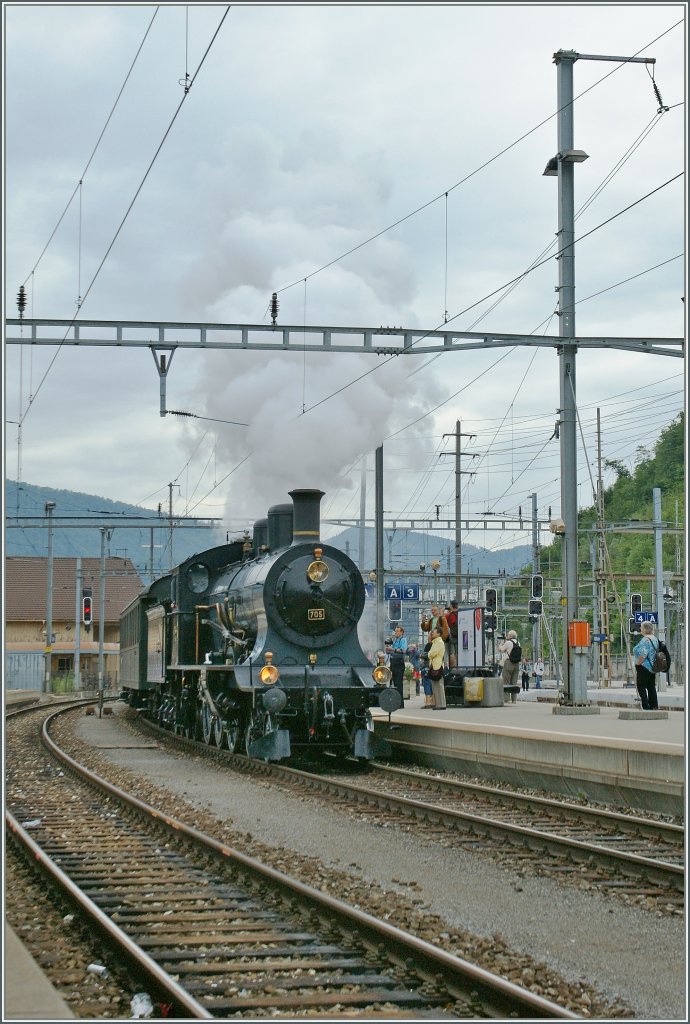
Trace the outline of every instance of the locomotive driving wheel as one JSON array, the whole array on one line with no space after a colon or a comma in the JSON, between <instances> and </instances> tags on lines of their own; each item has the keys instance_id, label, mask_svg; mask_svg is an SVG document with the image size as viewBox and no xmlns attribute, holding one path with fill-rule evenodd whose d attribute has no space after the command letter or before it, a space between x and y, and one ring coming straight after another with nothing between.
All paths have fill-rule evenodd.
<instances>
[{"instance_id":1,"label":"locomotive driving wheel","mask_svg":"<svg viewBox=\"0 0 690 1024\"><path fill-rule=\"evenodd\" d=\"M224 723L222 718L219 717L214 719L213 728L215 744L218 748L222 748L224 735Z\"/></svg>"},{"instance_id":2,"label":"locomotive driving wheel","mask_svg":"<svg viewBox=\"0 0 690 1024\"><path fill-rule=\"evenodd\" d=\"M214 717L209 706L204 704L201 711L201 729L204 742L208 745L213 745L214 737Z\"/></svg>"},{"instance_id":3,"label":"locomotive driving wheel","mask_svg":"<svg viewBox=\"0 0 690 1024\"><path fill-rule=\"evenodd\" d=\"M240 737L240 724L238 715L230 715L225 724L224 734L227 749L232 753L236 752Z\"/></svg>"}]
</instances>

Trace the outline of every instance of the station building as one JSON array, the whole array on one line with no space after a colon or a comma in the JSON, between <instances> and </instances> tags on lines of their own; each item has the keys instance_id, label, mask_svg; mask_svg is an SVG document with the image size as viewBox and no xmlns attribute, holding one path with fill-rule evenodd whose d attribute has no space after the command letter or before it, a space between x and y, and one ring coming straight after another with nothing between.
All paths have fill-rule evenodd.
<instances>
[{"instance_id":1,"label":"station building","mask_svg":"<svg viewBox=\"0 0 690 1024\"><path fill-rule=\"evenodd\" d=\"M96 689L98 684L100 617L100 582L101 562L99 558L82 558L79 585L77 579L77 559L73 557L57 557L53 559L52 614L52 643L48 643L46 630L48 569L48 559L44 557L7 557L5 561L5 616L4 673L6 689L43 689L46 672L45 657L50 656L51 691L56 692L73 692L77 678L80 690ZM105 559L104 642L104 688L117 688L119 676L119 619L121 611L143 590L144 586L132 561L121 557L109 557ZM84 591L91 592L92 623L88 627L83 623L82 602Z\"/></svg>"}]
</instances>

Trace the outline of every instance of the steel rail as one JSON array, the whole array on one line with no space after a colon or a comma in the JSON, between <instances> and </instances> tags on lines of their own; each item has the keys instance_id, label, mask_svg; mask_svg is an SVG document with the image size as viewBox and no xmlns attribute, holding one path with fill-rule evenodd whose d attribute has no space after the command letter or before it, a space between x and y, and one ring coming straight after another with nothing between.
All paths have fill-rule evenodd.
<instances>
[{"instance_id":1,"label":"steel rail","mask_svg":"<svg viewBox=\"0 0 690 1024\"><path fill-rule=\"evenodd\" d=\"M187 824L150 806L133 795L125 792L83 766L58 746L49 735L50 722L64 712L58 710L44 721L41 740L53 756L89 783L107 792L124 804L155 820L177 837L183 835L213 854L224 863L232 862L246 873L262 880L291 897L298 897L318 907L328 920L335 918L350 930L378 945L383 941L393 959L406 966L412 957L421 975L437 981L440 974L449 993L459 998L466 997L468 982L499 1018L523 1014L539 1018L579 1019L576 1014L550 1001L395 927L339 900L292 878L242 853Z\"/></svg>"},{"instance_id":2,"label":"steel rail","mask_svg":"<svg viewBox=\"0 0 690 1024\"><path fill-rule=\"evenodd\" d=\"M661 882L673 881L677 888L684 889L685 873L684 866L612 849L603 845L556 835L526 826L496 820L470 812L438 807L419 800L377 792L358 785L309 775L296 769L286 769L281 766L280 771L288 771L302 777L303 783L313 788L319 788L337 794L356 798L359 802L395 808L408 815L454 826L463 825L467 830L493 836L506 836L527 840L527 846L536 842L559 853L566 851L581 860L589 860L593 854L608 863L631 867Z\"/></svg>"},{"instance_id":3,"label":"steel rail","mask_svg":"<svg viewBox=\"0 0 690 1024\"><path fill-rule=\"evenodd\" d=\"M569 853L578 861L589 861L594 854L603 863L629 869L629 877L642 875L657 881L662 885L671 883L682 892L685 887L685 866L622 851L600 844L560 836L544 831L467 812L444 808L418 800L379 792L354 783L330 779L289 766L261 762L176 735L145 719L139 719L149 730L159 733L178 745L209 751L210 755L227 760L237 759L239 764L250 765L254 771L294 780L313 789L319 789L355 799L361 803L393 807L399 812L418 819L433 820L451 827L463 826L469 831L502 838L508 835L533 848L535 843L558 854ZM620 815L623 820L631 821L626 815ZM571 805L561 804L567 810ZM608 812L600 811L605 817Z\"/></svg>"},{"instance_id":4,"label":"steel rail","mask_svg":"<svg viewBox=\"0 0 690 1024\"><path fill-rule=\"evenodd\" d=\"M22 844L42 871L46 873L80 908L100 931L118 946L136 966L147 974L155 986L189 1015L198 1019L211 1019L208 1011L190 995L147 954L135 943L85 894L25 830L10 812L6 810L6 825Z\"/></svg>"},{"instance_id":5,"label":"steel rail","mask_svg":"<svg viewBox=\"0 0 690 1024\"><path fill-rule=\"evenodd\" d=\"M602 809L583 806L536 795L520 793L453 779L446 779L435 776L428 776L395 766L381 764L374 762L369 766L376 772L397 777L426 786L434 785L441 789L465 791L504 804L511 802L554 812L554 816L579 818L587 822L615 824L625 831L631 833L635 832L653 837L662 832L667 842L677 842L682 847L685 837L685 829L681 826L666 822L657 822L653 820Z\"/></svg>"}]
</instances>

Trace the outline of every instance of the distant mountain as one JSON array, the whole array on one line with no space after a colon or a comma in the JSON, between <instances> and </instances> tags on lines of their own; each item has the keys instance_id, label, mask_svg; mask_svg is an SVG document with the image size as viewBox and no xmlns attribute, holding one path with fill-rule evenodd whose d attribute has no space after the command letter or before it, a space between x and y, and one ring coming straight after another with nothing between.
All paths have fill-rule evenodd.
<instances>
[{"instance_id":1,"label":"distant mountain","mask_svg":"<svg viewBox=\"0 0 690 1024\"><path fill-rule=\"evenodd\" d=\"M454 542L431 533L425 533L398 528L394 531L384 529L384 567L416 574L423 563L429 571L431 562L436 559L442 564L438 574L448 574L454 571ZM514 575L531 562L532 554L531 546L525 545L494 551L464 543L461 550L462 574L498 576L501 571L508 576ZM359 565L359 527L349 527L337 535L329 538L328 543L347 553ZM375 532L373 528L365 528L364 567L372 570L375 565Z\"/></svg>"},{"instance_id":2,"label":"distant mountain","mask_svg":"<svg viewBox=\"0 0 690 1024\"><path fill-rule=\"evenodd\" d=\"M47 556L48 529L30 517L45 517L46 501L54 501L53 551L54 557L101 557L101 532L97 526L61 528L58 521L61 516L98 519L113 532L106 541L106 555L129 557L145 582L149 581L152 554L154 578L166 572L171 564L176 564L195 553L225 542L225 531L201 527L177 528L172 529L172 561L170 553L170 524L164 510L158 511L79 492L49 488L23 483L18 487L16 481L5 480L5 556ZM142 519L142 527L117 527L117 521L127 516Z\"/></svg>"},{"instance_id":3,"label":"distant mountain","mask_svg":"<svg viewBox=\"0 0 690 1024\"><path fill-rule=\"evenodd\" d=\"M53 553L55 557L100 557L101 533L97 526L66 528L59 526L59 516L71 516L76 519L88 516L102 521L112 532L106 543L106 555L129 557L146 583L149 579L152 551L154 577L193 554L225 542L227 536L218 523L216 530L198 527L172 529L172 560L170 552L171 530L164 508L158 511L79 492L49 488L8 480L5 484L5 550L7 556L46 556L48 538L45 523L45 505L48 500L54 502ZM430 533L399 529L384 531L384 560L386 568L416 574L423 563L429 568L435 558L442 564L438 575L452 573L454 545L449 540ZM525 545L494 551L465 543L462 549L462 574L498 576L501 571L508 577L517 573L531 561L531 546ZM328 543L347 553L359 564L359 528L351 527L328 539ZM365 570L373 569L375 564L375 530L369 527L365 529ZM142 519L142 527L117 527L117 521L126 516Z\"/></svg>"}]
</instances>

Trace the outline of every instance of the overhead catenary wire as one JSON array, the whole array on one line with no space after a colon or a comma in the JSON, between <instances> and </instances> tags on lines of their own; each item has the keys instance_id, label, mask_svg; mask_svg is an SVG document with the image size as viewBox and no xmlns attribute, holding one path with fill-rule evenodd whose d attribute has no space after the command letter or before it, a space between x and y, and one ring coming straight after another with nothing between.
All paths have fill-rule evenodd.
<instances>
[{"instance_id":1,"label":"overhead catenary wire","mask_svg":"<svg viewBox=\"0 0 690 1024\"><path fill-rule=\"evenodd\" d=\"M135 55L97 140L77 183L47 241L33 267L23 282L24 286L38 268L58 229L70 207L75 196L80 189L86 175L98 149L137 61L160 8L157 5Z\"/></svg>"},{"instance_id":2,"label":"overhead catenary wire","mask_svg":"<svg viewBox=\"0 0 690 1024\"><path fill-rule=\"evenodd\" d=\"M308 408L305 408L304 395L305 397L306 389L304 385L304 380L303 383L303 392L302 413L303 415L320 405L329 400L331 398L336 396L334 395L340 394L346 388L350 386L357 381L362 379L362 377L367 376L367 374L363 374L354 381L352 381L348 384L347 384L342 388L340 388L331 395L327 396L323 399L317 403L316 403ZM305 277L302 277L297 281L293 284L302 283L304 286L306 290L306 283L309 278L313 276L314 276L315 273L319 273L322 270L327 268L324 266L311 274L309 274ZM598 82L591 86L581 94L579 95L583 95L586 94L584 93L589 91L606 78L607 78L612 74L616 72L614 71L620 70L620 67L622 67L622 63L620 66L616 68L612 71L603 76ZM447 203L448 195L448 191L451 191L449 190L448 190L441 194L446 200L446 205ZM595 230L598 228L594 228L594 229L581 237L585 238ZM520 281L524 275L520 275L519 277L515 279L516 282ZM369 373L373 372L381 366L377 366L372 369L373 370L368 371ZM380 236L381 232L380 232L373 236L372 235L372 239ZM352 252L356 250L353 249L348 251L349 252L343 255L348 255ZM458 186L458 185L462 184L462 181L460 182L456 183L456 185L452 187L454 188ZM338 262L336 261L330 261L332 262L326 265L326 266L330 266L334 262ZM391 227L395 226L402 221L396 221L396 225L391 225ZM661 35L656 38L660 38L667 33L662 33ZM610 218L609 221L605 221L604 224L609 223L612 218ZM620 213L614 216L618 216L625 211L620 211ZM677 26L673 26L666 31L671 31L672 27L673 28ZM425 206L419 209L425 208L430 204L425 204ZM509 281L509 285L507 285L501 286L504 288L509 286L510 282ZM283 288L278 291L283 291L287 289ZM461 314L456 314L456 317L460 315L463 315ZM626 210L631 208L632 207L627 207ZM395 358L395 356L391 356L390 358ZM386 362L390 361L389 359L384 361ZM641 198L638 202L642 202ZM502 150L503 153L507 150ZM581 239L576 240L580 242ZM359 248L362 246L359 246L355 248ZM292 287L292 285L288 286L286 287ZM386 363L383 363L379 365L383 365ZM437 199L442 197L436 197ZM463 179L463 181L466 180L468 179ZM555 116L555 114L550 116ZM496 293L491 293L492 295ZM676 179L672 179L670 180L674 180ZM665 186L661 186L659 187L663 187ZM652 194L654 193L650 193L650 195ZM646 198L648 197L644 197L642 198ZM637 204L633 204L631 205L635 205ZM468 308L472 308L474 307L470 307ZM680 175L676 176L679 177ZM650 45L652 44L647 44ZM546 122L541 122L544 123ZM475 173L477 172L472 172ZM599 225L602 226L604 225ZM546 262L548 261L543 261ZM480 300L483 301L485 300ZM417 339L420 340L422 339Z\"/></svg>"},{"instance_id":3,"label":"overhead catenary wire","mask_svg":"<svg viewBox=\"0 0 690 1024\"><path fill-rule=\"evenodd\" d=\"M425 210L461 186L518 145L558 115L563 108L559 108L447 189L446 190L367 238L360 243L305 276L307 280L316 276ZM618 72L632 60L676 28L684 24L684 19L679 20L640 48L632 55L575 96L571 102L574 103L602 84L607 79ZM276 290L279 294L301 283L303 278Z\"/></svg>"},{"instance_id":4,"label":"overhead catenary wire","mask_svg":"<svg viewBox=\"0 0 690 1024\"><path fill-rule=\"evenodd\" d=\"M105 264L152 169L173 127L197 77L201 70L231 8L227 7L205 51L189 84L189 89L185 91L141 180L88 286L82 299L82 305L88 296ZM33 400L28 406L22 417L22 422L25 420L62 349L65 341L77 317L76 312L71 319L57 348L33 395Z\"/></svg>"},{"instance_id":5,"label":"overhead catenary wire","mask_svg":"<svg viewBox=\"0 0 690 1024\"><path fill-rule=\"evenodd\" d=\"M638 205L651 197L683 176L685 172L680 172L602 222L574 240L568 247L577 244L612 222ZM304 413L311 412L373 373L379 370L393 360L399 357L399 352L387 357L370 370L366 371L307 408ZM482 298L464 309L453 315L448 322L455 320L513 283L519 281L535 270L561 255L563 250L559 250L556 254L543 260L492 291ZM444 324L438 324L438 326L414 339L411 347L415 346L435 332L443 329Z\"/></svg>"},{"instance_id":6,"label":"overhead catenary wire","mask_svg":"<svg viewBox=\"0 0 690 1024\"><path fill-rule=\"evenodd\" d=\"M661 118L657 112L604 178L575 213L576 222L602 193L615 176L629 160L656 125L660 124ZM469 325L467 330L472 331L516 289L525 278L520 278L511 283L502 294L497 297L494 302ZM557 244L557 239L553 238L547 244L535 258L528 268L529 270L550 252ZM415 368L408 376L410 377L419 372L443 354L438 352L420 366ZM544 324L549 322L555 314L554 310L535 330L539 330ZM447 301L446 303L446 322L447 320Z\"/></svg>"}]
</instances>

